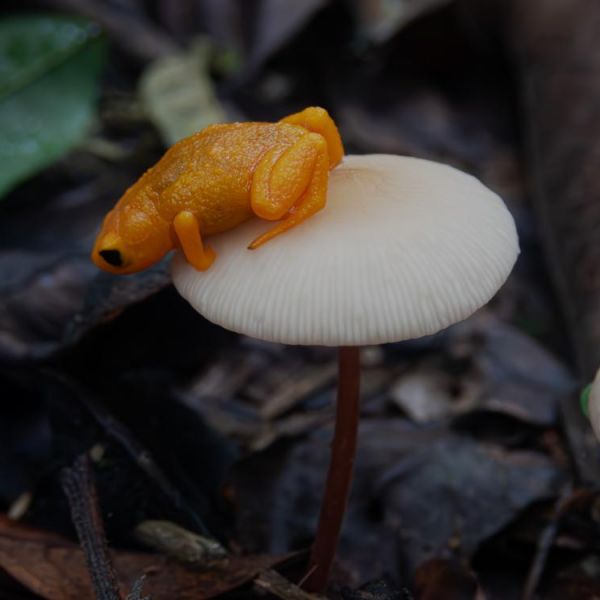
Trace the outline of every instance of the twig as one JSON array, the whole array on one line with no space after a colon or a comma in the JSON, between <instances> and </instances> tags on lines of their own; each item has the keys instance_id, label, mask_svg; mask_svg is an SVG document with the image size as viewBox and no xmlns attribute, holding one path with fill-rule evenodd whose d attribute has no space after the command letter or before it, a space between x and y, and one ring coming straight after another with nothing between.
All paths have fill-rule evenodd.
<instances>
[{"instance_id":1,"label":"twig","mask_svg":"<svg viewBox=\"0 0 600 600\"><path fill-rule=\"evenodd\" d=\"M272 569L265 569L259 573L258 577L254 581L255 586L283 600L315 600L319 598L323 598L323 596L312 594L303 590Z\"/></svg>"},{"instance_id":2,"label":"twig","mask_svg":"<svg viewBox=\"0 0 600 600\"><path fill-rule=\"evenodd\" d=\"M132 590L128 596L127 596L126 600L150 600L152 599L148 596L142 598L142 593L144 584L146 579L146 575L142 575L139 579L134 582Z\"/></svg>"},{"instance_id":3,"label":"twig","mask_svg":"<svg viewBox=\"0 0 600 600\"><path fill-rule=\"evenodd\" d=\"M580 408L578 393L562 394L559 400L559 416L568 446L569 457L582 486L596 487L600 481L600 454L597 443L588 421L583 414Z\"/></svg>"},{"instance_id":4,"label":"twig","mask_svg":"<svg viewBox=\"0 0 600 600\"><path fill-rule=\"evenodd\" d=\"M138 442L128 428L118 421L90 396L84 395L82 400L88 409L109 435L115 439L127 452L139 467L150 479L154 481L162 492L177 509L185 510L192 519L199 532L205 535L209 535L208 529L193 510L187 505L178 489L173 485L167 476L154 460L150 452Z\"/></svg>"},{"instance_id":5,"label":"twig","mask_svg":"<svg viewBox=\"0 0 600 600\"><path fill-rule=\"evenodd\" d=\"M522 595L522 600L531 600L537 588L545 566L549 552L557 533L564 510L567 505L572 493L571 485L569 483L563 490L555 504L551 518L549 522L541 533L538 541L535 555L531 564Z\"/></svg>"},{"instance_id":6,"label":"twig","mask_svg":"<svg viewBox=\"0 0 600 600\"><path fill-rule=\"evenodd\" d=\"M83 550L94 590L98 600L122 600L115 571L110 557L97 495L88 455L84 454L77 458L72 467L63 469L61 473L61 484L69 503L73 523Z\"/></svg>"},{"instance_id":7,"label":"twig","mask_svg":"<svg viewBox=\"0 0 600 600\"><path fill-rule=\"evenodd\" d=\"M50 369L44 369L42 372L72 391L107 434L118 442L149 479L154 482L167 499L172 503L175 508L185 511L192 520L199 533L210 537L209 531L197 514L186 502L179 491L171 482L167 476L154 460L151 454L144 446L139 443L131 431L116 419L85 389L81 385Z\"/></svg>"},{"instance_id":8,"label":"twig","mask_svg":"<svg viewBox=\"0 0 600 600\"><path fill-rule=\"evenodd\" d=\"M206 566L219 565L227 560L227 550L216 540L201 536L174 523L164 520L146 520L138 524L133 531L134 538L145 546L185 563Z\"/></svg>"},{"instance_id":9,"label":"twig","mask_svg":"<svg viewBox=\"0 0 600 600\"><path fill-rule=\"evenodd\" d=\"M299 402L308 396L325 387L331 382L335 381L336 369L335 364L328 364L320 367L311 367L304 370L296 380L291 381L287 378L281 386L270 395L268 400L260 407L259 412L262 418L268 420L272 420L284 414L295 406Z\"/></svg>"}]
</instances>

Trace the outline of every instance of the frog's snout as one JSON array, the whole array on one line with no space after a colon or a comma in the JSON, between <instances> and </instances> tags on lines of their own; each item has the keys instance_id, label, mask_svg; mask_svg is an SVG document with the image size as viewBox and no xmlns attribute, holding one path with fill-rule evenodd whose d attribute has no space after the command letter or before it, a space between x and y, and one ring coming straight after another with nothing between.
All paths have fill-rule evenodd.
<instances>
[{"instance_id":1,"label":"frog's snout","mask_svg":"<svg viewBox=\"0 0 600 600\"><path fill-rule=\"evenodd\" d=\"M114 267L119 267L123 266L124 262L121 253L118 249L104 249L97 252L107 264Z\"/></svg>"},{"instance_id":2,"label":"frog's snout","mask_svg":"<svg viewBox=\"0 0 600 600\"><path fill-rule=\"evenodd\" d=\"M123 244L121 238L114 232L101 233L97 238L92 255L93 262L101 269L114 273L122 273L124 268L128 266L128 258L123 251Z\"/></svg>"}]
</instances>

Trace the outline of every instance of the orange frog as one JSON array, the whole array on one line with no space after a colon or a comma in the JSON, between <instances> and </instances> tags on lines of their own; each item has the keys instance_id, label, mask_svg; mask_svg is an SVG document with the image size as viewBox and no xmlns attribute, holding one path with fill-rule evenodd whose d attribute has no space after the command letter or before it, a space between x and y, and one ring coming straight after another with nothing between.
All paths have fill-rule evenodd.
<instances>
[{"instance_id":1,"label":"orange frog","mask_svg":"<svg viewBox=\"0 0 600 600\"><path fill-rule=\"evenodd\" d=\"M342 161L344 150L336 125L323 108L311 107L273 123L254 122L214 125L178 142L167 151L161 160L130 187L106 217L93 249L92 259L97 266L112 273L127 274L142 270L157 262L172 249L181 248L188 262L200 271L208 269L215 258L215 252L203 244L203 237L231 229L255 215L268 220L283 220L252 242L248 248L254 249L305 220L324 207L327 194L328 172Z\"/></svg>"}]
</instances>

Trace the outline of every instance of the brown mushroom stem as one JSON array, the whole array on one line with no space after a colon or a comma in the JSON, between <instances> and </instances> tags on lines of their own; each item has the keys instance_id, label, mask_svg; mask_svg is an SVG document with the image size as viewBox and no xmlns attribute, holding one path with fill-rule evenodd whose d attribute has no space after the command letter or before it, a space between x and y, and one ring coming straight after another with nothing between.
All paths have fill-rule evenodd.
<instances>
[{"instance_id":1,"label":"brown mushroom stem","mask_svg":"<svg viewBox=\"0 0 600 600\"><path fill-rule=\"evenodd\" d=\"M316 593L323 592L327 585L336 550L351 486L353 467L356 452L359 417L360 363L360 347L340 347L338 357L338 384L336 421L329 468L316 537L311 553L306 577L302 586L307 591Z\"/></svg>"}]
</instances>

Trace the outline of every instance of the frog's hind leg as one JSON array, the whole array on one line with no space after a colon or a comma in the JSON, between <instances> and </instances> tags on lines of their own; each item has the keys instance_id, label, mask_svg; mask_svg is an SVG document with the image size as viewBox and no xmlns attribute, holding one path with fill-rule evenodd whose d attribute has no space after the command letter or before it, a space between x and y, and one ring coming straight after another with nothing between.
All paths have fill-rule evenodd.
<instances>
[{"instance_id":1,"label":"frog's hind leg","mask_svg":"<svg viewBox=\"0 0 600 600\"><path fill-rule=\"evenodd\" d=\"M329 169L333 168L340 163L344 155L344 150L340 135L336 124L325 109L318 107L309 107L300 112L293 114L281 119L281 122L292 124L299 125L312 132L322 135L326 141L329 155Z\"/></svg>"},{"instance_id":2,"label":"frog's hind leg","mask_svg":"<svg viewBox=\"0 0 600 600\"><path fill-rule=\"evenodd\" d=\"M302 222L320 210L325 206L327 195L329 160L326 141L320 134L308 133L277 158L268 154L262 160L255 172L251 192L251 207L259 217L276 220L287 214L284 220L252 242L248 249L255 249L268 241Z\"/></svg>"},{"instance_id":3,"label":"frog's hind leg","mask_svg":"<svg viewBox=\"0 0 600 600\"><path fill-rule=\"evenodd\" d=\"M197 219L193 213L189 211L181 211L175 217L173 223L174 229L184 254L187 260L196 270L203 271L208 269L214 261L216 255L213 249L209 247L205 247L202 241L199 224Z\"/></svg>"}]
</instances>

